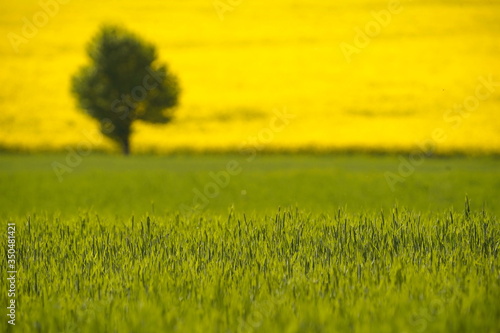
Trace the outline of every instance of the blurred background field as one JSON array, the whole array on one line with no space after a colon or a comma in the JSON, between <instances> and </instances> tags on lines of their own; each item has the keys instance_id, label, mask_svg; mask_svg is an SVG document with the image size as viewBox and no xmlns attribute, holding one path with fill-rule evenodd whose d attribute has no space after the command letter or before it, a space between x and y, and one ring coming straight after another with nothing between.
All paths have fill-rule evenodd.
<instances>
[{"instance_id":1,"label":"blurred background field","mask_svg":"<svg viewBox=\"0 0 500 333\"><path fill-rule=\"evenodd\" d=\"M235 150L251 135L255 135L270 122L274 109L285 108L297 117L268 144L267 149L302 150L312 148L320 150L408 150L431 137L435 128L442 128L448 137L436 147L442 152L500 153L500 122L497 118L500 102L500 87L454 129L442 118L448 110L474 93L480 76L500 79L499 45L500 35L500 1L401 1L402 13L392 16L390 24L348 63L340 48L341 42L353 44L356 26L362 28L373 19L371 12L388 9L388 2L371 0L360 1L246 0L220 18L211 1L72 1L60 6L58 13L15 53L6 36L11 32L21 34L23 16L30 20L41 8L37 1L20 0L3 3L0 15L0 55L3 65L0 75L0 147L10 150L62 150L67 146L76 146L86 139L83 133L96 129L97 124L77 110L70 92L70 76L85 62L85 46L103 22L121 24L158 46L160 58L179 76L183 91L175 122L165 126L136 124L131 148L136 152L167 152L179 150ZM116 149L104 139L93 149L104 150Z\"/></svg>"},{"instance_id":2,"label":"blurred background field","mask_svg":"<svg viewBox=\"0 0 500 333\"><path fill-rule=\"evenodd\" d=\"M332 156L316 155L264 155L249 163L240 155L214 155L134 156L124 157L100 154L90 155L70 173L63 174L60 181L51 166L53 162L63 163L66 156L46 154L30 156L0 155L0 219L23 219L28 216L43 216L66 219L83 214L96 215L119 224L131 217L181 215L191 217L191 211L208 217L227 216L229 210L259 216L274 215L279 207L305 210L333 216L340 208L359 215L364 212L389 214L395 206L426 215L433 212L463 211L465 197L470 196L473 210L480 211L484 209L495 216L500 216L499 196L500 182L500 170L497 159L491 157L430 159L418 167L413 174L394 186L393 192L384 177L387 171L397 173L399 158L391 156L345 155ZM237 161L241 169L239 174L230 177L227 185L206 189L209 183L217 184L213 176L225 171L228 161ZM211 199L204 193L219 193ZM206 204L199 197L199 192L207 198ZM219 183L228 182L219 176Z\"/></svg>"}]
</instances>

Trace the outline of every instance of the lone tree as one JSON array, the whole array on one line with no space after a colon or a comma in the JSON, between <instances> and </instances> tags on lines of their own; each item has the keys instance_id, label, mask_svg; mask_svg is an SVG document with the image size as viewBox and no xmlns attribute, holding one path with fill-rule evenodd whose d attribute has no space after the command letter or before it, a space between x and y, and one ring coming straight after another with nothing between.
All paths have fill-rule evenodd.
<instances>
[{"instance_id":1,"label":"lone tree","mask_svg":"<svg viewBox=\"0 0 500 333\"><path fill-rule=\"evenodd\" d=\"M151 44L144 41L133 34L119 27L113 26L104 26L88 45L87 51L91 64L80 69L72 78L72 91L75 95L81 108L92 117L99 121L102 133L120 145L124 154L128 155L130 151L130 136L132 132L132 124L136 119L151 123L168 123L172 118L173 113L172 108L177 105L180 90L177 78L169 72L167 66L158 64L156 48Z\"/></svg>"}]
</instances>

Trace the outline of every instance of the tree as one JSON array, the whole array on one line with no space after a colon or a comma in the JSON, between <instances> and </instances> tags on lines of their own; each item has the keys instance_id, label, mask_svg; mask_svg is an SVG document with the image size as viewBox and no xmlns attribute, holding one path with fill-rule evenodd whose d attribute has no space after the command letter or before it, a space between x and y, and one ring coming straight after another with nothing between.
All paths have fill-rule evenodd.
<instances>
[{"instance_id":1,"label":"tree","mask_svg":"<svg viewBox=\"0 0 500 333\"><path fill-rule=\"evenodd\" d=\"M79 107L92 117L100 122L101 132L106 136L121 146L124 155L130 154L130 138L132 131L132 123L137 120L162 124L167 123L172 119L174 106L178 104L180 90L177 78L169 72L166 65L158 64L156 48L151 44L146 42L124 29L116 26L104 26L96 36L92 39L87 48L87 53L91 61L90 65L81 68L72 78L72 90L78 101Z\"/></svg>"}]
</instances>

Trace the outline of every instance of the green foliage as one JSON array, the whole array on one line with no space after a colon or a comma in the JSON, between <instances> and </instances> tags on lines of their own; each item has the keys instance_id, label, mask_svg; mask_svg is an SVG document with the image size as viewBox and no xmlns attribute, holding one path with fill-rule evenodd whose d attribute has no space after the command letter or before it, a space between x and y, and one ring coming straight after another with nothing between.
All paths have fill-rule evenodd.
<instances>
[{"instance_id":1,"label":"green foliage","mask_svg":"<svg viewBox=\"0 0 500 333\"><path fill-rule=\"evenodd\" d=\"M209 174L224 170L228 161L235 160L241 164L242 173L231 178L229 184L202 210L207 213L223 214L232 205L237 212L255 212L271 214L279 206L298 206L306 210L331 213L340 207L366 211L389 211L397 204L418 211L441 211L451 208L462 209L464 197L468 194L472 198L471 209L482 209L483 205L493 214L500 216L500 169L496 158L464 158L428 159L409 177L392 192L384 176L385 171L397 171L400 160L395 156L381 156L263 155L248 163L245 155L182 155L170 156L138 155L126 157L105 155L95 152L83 158L81 164L64 175L61 183L50 165L55 161L66 164L66 155L0 155L0 217L24 216L28 213L57 213L64 218L69 218L82 209L101 215L126 218L133 214L142 215L151 212L152 202L157 213L166 214L179 210L182 205L192 205L195 188L203 192L206 185L215 181Z\"/></svg>"},{"instance_id":2,"label":"green foliage","mask_svg":"<svg viewBox=\"0 0 500 333\"><path fill-rule=\"evenodd\" d=\"M88 45L87 51L91 64L82 68L72 79L72 90L79 102L79 106L91 116L100 122L102 133L121 145L125 154L129 153L129 138L131 134L133 121L138 120L153 123L168 123L172 117L171 108L177 105L180 89L176 77L170 73L165 65L158 64L156 50L153 45L145 42L131 33L121 28L113 26L104 26Z\"/></svg>"},{"instance_id":3,"label":"green foliage","mask_svg":"<svg viewBox=\"0 0 500 333\"><path fill-rule=\"evenodd\" d=\"M19 295L17 330L24 332L254 332L493 332L499 330L500 302L499 264L500 224L485 212L434 214L421 215L397 208L389 214L339 210L333 216L292 209L261 217L230 213L223 216L204 214L187 218L173 214L166 216L151 215L115 221L84 214L65 221L44 216L32 216L16 220L19 255L18 281ZM2 291L6 289L6 279L1 280Z\"/></svg>"},{"instance_id":4,"label":"green foliage","mask_svg":"<svg viewBox=\"0 0 500 333\"><path fill-rule=\"evenodd\" d=\"M16 222L17 266L17 320L13 332L413 332L498 332L500 312L500 224L498 220L499 170L496 159L429 159L393 194L385 183L384 172L398 166L398 157L340 156L261 156L251 163L244 164L242 156L139 156L125 157L94 154L88 157L59 183L50 167L51 162L65 156L0 156L0 216L5 223ZM194 187L201 188L213 179L207 173L222 170L231 159L239 159L243 169L204 210L190 215L180 214L178 206L192 199ZM0 322L0 332L8 332L7 321ZM7 290L7 279L1 279L0 289ZM1 293L0 302L7 304L7 293ZM1 251L0 260L6 264L6 251ZM394 195L401 203L394 205Z\"/></svg>"}]
</instances>

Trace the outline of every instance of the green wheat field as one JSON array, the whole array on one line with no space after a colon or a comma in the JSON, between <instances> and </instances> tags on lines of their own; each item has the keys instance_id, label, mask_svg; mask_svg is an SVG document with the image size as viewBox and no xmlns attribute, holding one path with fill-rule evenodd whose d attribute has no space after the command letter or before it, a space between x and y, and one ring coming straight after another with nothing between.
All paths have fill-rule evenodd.
<instances>
[{"instance_id":1,"label":"green wheat field","mask_svg":"<svg viewBox=\"0 0 500 333\"><path fill-rule=\"evenodd\" d=\"M0 155L0 211L4 224L15 223L17 281L16 286L16 326L8 325L5 317L1 324L1 332L500 332L500 226L498 222L500 178L499 160L492 157L473 158L428 158L409 176L391 188L386 181L386 172L396 172L401 159L393 156L345 155L262 155L249 162L243 155L214 155L132 156L128 158L94 153L59 179L52 166L54 162L64 163L66 155ZM237 163L239 174L222 177L230 161ZM8 282L4 277L0 285L2 304L7 304ZM3 250L1 263L8 262Z\"/></svg>"},{"instance_id":2,"label":"green wheat field","mask_svg":"<svg viewBox=\"0 0 500 333\"><path fill-rule=\"evenodd\" d=\"M500 60L500 0L169 0L3 0L0 14L0 208L1 236L0 333L303 333L500 333ZM150 124L139 119L160 121L158 105L166 105L163 88L150 90L149 75L164 67L179 80L181 94L168 124ZM156 48L155 58L149 46L139 52L119 51L114 45L136 51L136 38L95 44L103 26L117 26ZM130 143L131 156L119 156L120 143ZM126 100L128 105L117 121Z\"/></svg>"}]
</instances>

